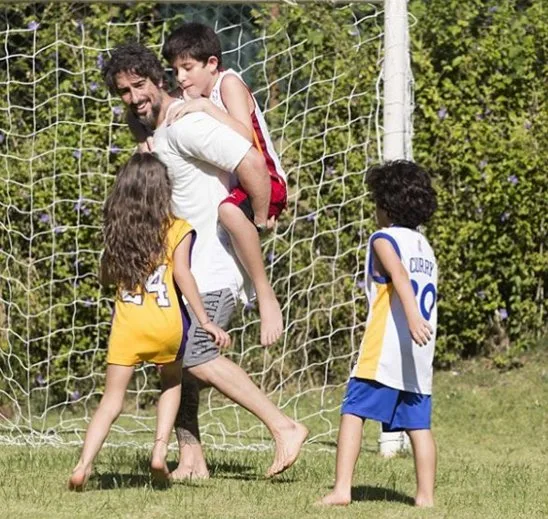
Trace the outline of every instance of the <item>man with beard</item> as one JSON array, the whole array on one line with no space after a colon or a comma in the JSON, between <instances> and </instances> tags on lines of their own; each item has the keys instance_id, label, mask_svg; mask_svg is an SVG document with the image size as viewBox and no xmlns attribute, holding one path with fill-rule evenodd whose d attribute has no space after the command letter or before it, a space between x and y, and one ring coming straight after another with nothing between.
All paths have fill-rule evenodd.
<instances>
[{"instance_id":1,"label":"man with beard","mask_svg":"<svg viewBox=\"0 0 548 519\"><path fill-rule=\"evenodd\" d=\"M266 225L270 190L269 175L263 158L246 139L201 111L189 114L168 127L165 123L169 113L183 102L172 98L163 88L163 68L157 57L141 44L132 43L117 46L102 71L110 92L119 96L134 116L153 132L154 153L167 165L173 186L172 207L175 216L185 218L197 232L192 256L192 270L210 320L224 328L228 325L237 300L242 294L244 275L231 252L227 236L218 224L218 204L228 196L230 188L237 180L249 194L256 197L264 211L255 214L255 223ZM283 414L251 380L239 366L219 354L219 350L190 310L191 321L183 364L184 369L181 407L176 424L176 431L180 449L179 468L171 475L175 479L209 477L201 444L198 423L199 382L212 386L259 418L269 429L276 444L275 458L266 475L272 476L284 471L294 463L308 433L307 428Z\"/></svg>"}]
</instances>

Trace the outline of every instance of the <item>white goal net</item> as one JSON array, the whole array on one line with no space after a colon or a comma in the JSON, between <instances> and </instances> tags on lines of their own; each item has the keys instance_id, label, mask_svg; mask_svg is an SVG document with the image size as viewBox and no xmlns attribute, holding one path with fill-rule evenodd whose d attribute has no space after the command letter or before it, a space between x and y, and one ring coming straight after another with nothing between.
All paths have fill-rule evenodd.
<instances>
[{"instance_id":1,"label":"white goal net","mask_svg":"<svg viewBox=\"0 0 548 519\"><path fill-rule=\"evenodd\" d=\"M263 244L268 273L283 307L286 330L278 345L265 350L258 343L258 313L252 304L240 309L232 325L233 348L226 354L243 367L276 404L311 428L310 443L329 445L335 437L342 388L362 336L366 310L363 264L367 236L374 228L372 208L365 195L364 173L369 164L380 160L383 135L382 84L384 13L382 2L345 4L318 1L269 3L73 3L23 4L3 7L0 22L0 400L0 443L64 444L79 443L104 387L105 359L113 296L99 286L97 275L101 241L102 205L116 170L135 148L125 125L122 102L108 94L99 70L114 46L128 39L138 39L159 54L168 33L183 21L199 21L213 26L222 40L224 65L241 72L259 100L288 176L290 202L275 231ZM222 448L266 448L270 435L254 417L212 391L203 391L200 414L203 442ZM150 441L159 382L154 366L144 365L137 371L123 412L109 441L116 444Z\"/></svg>"}]
</instances>

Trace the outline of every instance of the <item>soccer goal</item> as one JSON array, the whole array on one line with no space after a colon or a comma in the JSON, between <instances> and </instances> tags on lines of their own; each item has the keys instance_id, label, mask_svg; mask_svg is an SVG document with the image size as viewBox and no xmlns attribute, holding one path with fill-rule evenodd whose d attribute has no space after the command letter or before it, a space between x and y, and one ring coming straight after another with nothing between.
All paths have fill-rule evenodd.
<instances>
[{"instance_id":1,"label":"soccer goal","mask_svg":"<svg viewBox=\"0 0 548 519\"><path fill-rule=\"evenodd\" d=\"M332 447L337 431L342 390L363 334L367 305L364 292L364 260L367 237L375 225L365 191L364 173L369 164L385 159L411 158L412 79L409 62L406 0L344 2L319 0L275 2L130 2L17 4L4 7L0 25L2 44L0 52L0 266L0 443L63 444L79 443L102 392L113 294L99 287L97 274L101 243L101 208L117 168L135 149L125 124L122 103L109 95L99 72L112 47L130 38L141 41L159 54L168 33L183 21L201 21L214 27L222 40L224 65L239 71L256 94L288 176L290 202L275 231L263 244L269 276L283 306L286 331L279 344L266 350L258 344L258 313L252 303L242 307L233 322L233 348L226 354L245 369L278 406L311 428L310 445ZM200 417L204 443L223 449L261 449L270 447L270 435L255 418L214 392L203 391ZM109 440L113 444L139 444L150 441L159 382L155 366L145 365L138 370L124 411Z\"/></svg>"}]
</instances>

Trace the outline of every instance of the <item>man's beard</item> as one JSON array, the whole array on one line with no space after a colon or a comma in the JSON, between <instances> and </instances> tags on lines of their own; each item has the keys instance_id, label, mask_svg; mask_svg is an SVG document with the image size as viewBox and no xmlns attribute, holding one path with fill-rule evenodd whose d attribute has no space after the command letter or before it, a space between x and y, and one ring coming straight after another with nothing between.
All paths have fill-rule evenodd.
<instances>
[{"instance_id":1,"label":"man's beard","mask_svg":"<svg viewBox=\"0 0 548 519\"><path fill-rule=\"evenodd\" d=\"M136 113L134 114L138 119L146 128L150 130L154 130L157 126L159 116L161 108L161 103L151 104L151 109L149 113L141 115Z\"/></svg>"}]
</instances>

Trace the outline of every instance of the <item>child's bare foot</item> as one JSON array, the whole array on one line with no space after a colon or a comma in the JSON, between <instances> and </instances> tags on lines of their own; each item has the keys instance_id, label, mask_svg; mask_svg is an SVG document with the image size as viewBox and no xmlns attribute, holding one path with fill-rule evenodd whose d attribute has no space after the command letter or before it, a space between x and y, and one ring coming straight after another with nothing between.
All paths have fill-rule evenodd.
<instances>
[{"instance_id":1,"label":"child's bare foot","mask_svg":"<svg viewBox=\"0 0 548 519\"><path fill-rule=\"evenodd\" d=\"M88 467L78 464L73 470L68 482L68 489L74 491L78 492L83 490L89 479L92 470L91 466Z\"/></svg>"},{"instance_id":2,"label":"child's bare foot","mask_svg":"<svg viewBox=\"0 0 548 519\"><path fill-rule=\"evenodd\" d=\"M279 339L283 332L283 319L280 306L273 291L271 290L269 296L259 298L260 328L260 340L262 346L269 346L273 344Z\"/></svg>"},{"instance_id":3,"label":"child's bare foot","mask_svg":"<svg viewBox=\"0 0 548 519\"><path fill-rule=\"evenodd\" d=\"M309 433L308 429L303 425L296 422L292 422L291 426L281 431L279 435L275 436L276 444L276 451L274 461L266 473L266 477L270 478L285 471L294 464L301 450L301 448Z\"/></svg>"},{"instance_id":4,"label":"child's bare foot","mask_svg":"<svg viewBox=\"0 0 548 519\"><path fill-rule=\"evenodd\" d=\"M334 490L334 491L323 497L323 498L316 502L316 505L327 506L346 506L350 504L351 498L350 494L339 492Z\"/></svg>"},{"instance_id":5,"label":"child's bare foot","mask_svg":"<svg viewBox=\"0 0 548 519\"><path fill-rule=\"evenodd\" d=\"M415 499L415 506L420 507L428 508L434 506L434 500L430 498L426 498L418 496Z\"/></svg>"},{"instance_id":6,"label":"child's bare foot","mask_svg":"<svg viewBox=\"0 0 548 519\"><path fill-rule=\"evenodd\" d=\"M170 475L166 462L168 445L164 440L156 439L152 452L151 462L150 466L153 479L159 482L168 482Z\"/></svg>"}]
</instances>

